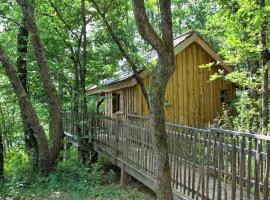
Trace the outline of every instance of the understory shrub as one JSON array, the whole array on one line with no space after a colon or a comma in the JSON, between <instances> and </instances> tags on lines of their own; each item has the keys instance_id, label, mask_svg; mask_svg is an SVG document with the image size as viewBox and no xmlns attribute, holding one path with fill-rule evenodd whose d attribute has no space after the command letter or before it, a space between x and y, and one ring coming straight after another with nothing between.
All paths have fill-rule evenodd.
<instances>
[{"instance_id":1,"label":"understory shrub","mask_svg":"<svg viewBox=\"0 0 270 200\"><path fill-rule=\"evenodd\" d=\"M23 200L29 199L33 200L48 199L53 199L66 200L70 199L74 200L93 199L99 200L106 199L151 199L151 196L138 191L138 185L132 184L128 186L121 186L118 184L119 178L113 170L105 170L104 164L108 162L103 159L99 159L100 161L93 165L88 167L78 164L76 159L71 158L71 159L59 162L57 169L46 177L42 177L37 173L32 171L27 167L22 170L8 173L5 178L0 184L0 200L9 199L18 199Z\"/></svg>"}]
</instances>

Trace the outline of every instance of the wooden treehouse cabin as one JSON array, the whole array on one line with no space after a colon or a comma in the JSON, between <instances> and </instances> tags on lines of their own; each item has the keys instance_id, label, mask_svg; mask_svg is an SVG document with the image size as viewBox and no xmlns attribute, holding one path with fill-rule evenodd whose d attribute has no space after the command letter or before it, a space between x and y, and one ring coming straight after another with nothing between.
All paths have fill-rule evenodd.
<instances>
[{"instance_id":1,"label":"wooden treehouse cabin","mask_svg":"<svg viewBox=\"0 0 270 200\"><path fill-rule=\"evenodd\" d=\"M222 114L223 105L235 95L235 87L233 83L219 78L210 82L210 76L216 74L219 70L223 70L225 74L231 71L229 67L225 65L222 59L210 46L204 39L195 32L189 31L174 39L174 43L175 61L176 67L168 83L165 96L166 100L165 106L166 120L180 124L184 124L197 127L205 127L212 123L214 119ZM99 87L93 87L87 90L88 95L99 95L104 97L105 107L105 115L113 117L117 114L122 114L124 119L131 113L141 115L148 115L147 105L139 85L133 75L127 75L117 79L111 80ZM146 70L142 70L139 75L143 80L147 90L150 79L150 73ZM149 50L145 56L148 61L152 61L157 59L157 53L153 50ZM210 67L200 67L210 63L214 64ZM101 101L96 105L100 106Z\"/></svg>"},{"instance_id":2,"label":"wooden treehouse cabin","mask_svg":"<svg viewBox=\"0 0 270 200\"><path fill-rule=\"evenodd\" d=\"M174 40L176 68L166 88L166 116L169 123L165 123L168 146L168 151L173 192L174 199L202 199L213 200L230 199L235 200L252 199L256 200L269 199L270 183L269 179L270 159L270 136L266 136L247 132L241 132L205 127L221 114L223 105L235 95L235 85L220 78L210 81L211 75L222 69L226 74L232 70L225 66L224 62L202 38L194 32L186 32ZM87 123L90 139L94 141L93 146L95 151L109 160L121 169L121 183L124 184L128 174L133 177L155 192L157 191L157 178L156 161L157 155L153 136L151 130L149 118L146 104L139 86L133 75L126 75L107 82L101 86L89 89L88 94L98 96L97 109L104 102L106 115L99 115L95 112L87 114ZM79 140L76 136L76 124L72 113L68 113L63 117L65 134L69 141L79 146ZM147 88L150 80L148 70L144 70L139 73ZM149 50L146 56L147 60L155 60L157 56L154 50ZM216 63L210 68L199 68L209 63ZM119 119L120 114L124 120ZM194 126L206 128L195 128Z\"/></svg>"}]
</instances>

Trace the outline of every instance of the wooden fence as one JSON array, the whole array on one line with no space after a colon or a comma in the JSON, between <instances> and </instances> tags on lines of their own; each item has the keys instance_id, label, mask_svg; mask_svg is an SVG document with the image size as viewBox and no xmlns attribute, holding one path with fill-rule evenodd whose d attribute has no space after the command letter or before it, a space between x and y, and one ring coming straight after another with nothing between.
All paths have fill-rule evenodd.
<instances>
[{"instance_id":1,"label":"wooden fence","mask_svg":"<svg viewBox=\"0 0 270 200\"><path fill-rule=\"evenodd\" d=\"M169 149L169 154L171 167L172 185L174 190L194 199L252 199L269 199L269 179L270 157L270 137L262 135L216 129L203 130L175 124L167 123L166 126ZM92 134L94 135L96 145L111 156L122 160L151 177L155 177L155 149L153 143L153 138L150 133L149 118L136 115L129 115L128 120L122 120L100 115L91 115L92 117L89 130L93 130Z\"/></svg>"}]
</instances>

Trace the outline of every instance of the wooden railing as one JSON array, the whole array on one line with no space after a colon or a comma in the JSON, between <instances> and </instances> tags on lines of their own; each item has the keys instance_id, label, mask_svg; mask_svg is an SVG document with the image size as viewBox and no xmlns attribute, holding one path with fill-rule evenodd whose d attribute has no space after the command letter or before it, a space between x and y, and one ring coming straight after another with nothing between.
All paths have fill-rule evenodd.
<instances>
[{"instance_id":1,"label":"wooden railing","mask_svg":"<svg viewBox=\"0 0 270 200\"><path fill-rule=\"evenodd\" d=\"M269 179L270 157L270 137L262 135L242 132L238 132L216 129L203 130L185 126L167 123L166 126L169 149L169 154L171 167L172 185L175 191L177 191L192 198L209 199L269 199ZM153 138L150 133L149 118L136 115L129 115L128 120L117 119L104 116L90 115L96 118L93 123L89 123L92 128L96 144L100 148L112 156L132 165L139 170L152 177L156 177L155 168L155 150L153 142Z\"/></svg>"}]
</instances>

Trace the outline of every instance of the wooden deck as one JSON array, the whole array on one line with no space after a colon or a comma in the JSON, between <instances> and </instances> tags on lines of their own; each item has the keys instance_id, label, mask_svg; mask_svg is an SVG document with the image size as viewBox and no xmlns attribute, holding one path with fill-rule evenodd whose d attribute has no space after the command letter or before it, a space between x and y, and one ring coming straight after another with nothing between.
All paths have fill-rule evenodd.
<instances>
[{"instance_id":1,"label":"wooden deck","mask_svg":"<svg viewBox=\"0 0 270 200\"><path fill-rule=\"evenodd\" d=\"M224 200L237 199L269 199L269 177L270 137L259 135L220 130L219 129L205 130L171 124L167 124L167 129L171 170L173 191L175 199L220 199ZM123 170L150 188L155 192L155 152L152 139L149 128L147 119L137 116L131 116L128 121L101 116L96 120L92 119L89 123L94 130L95 144L95 150L100 154L106 157ZM70 129L66 132L72 132Z\"/></svg>"}]
</instances>

